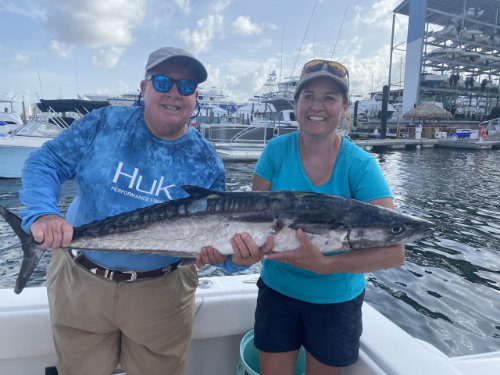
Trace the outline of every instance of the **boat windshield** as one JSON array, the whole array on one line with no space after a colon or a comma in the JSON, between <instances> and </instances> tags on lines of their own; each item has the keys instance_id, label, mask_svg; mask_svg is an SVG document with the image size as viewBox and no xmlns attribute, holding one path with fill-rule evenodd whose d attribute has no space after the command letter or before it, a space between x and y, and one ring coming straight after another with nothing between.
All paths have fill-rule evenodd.
<instances>
[{"instance_id":1,"label":"boat windshield","mask_svg":"<svg viewBox=\"0 0 500 375\"><path fill-rule=\"evenodd\" d=\"M63 129L57 125L43 121L37 120L31 120L31 121L20 127L14 132L14 135L21 136L44 137L54 137L61 133Z\"/></svg>"}]
</instances>

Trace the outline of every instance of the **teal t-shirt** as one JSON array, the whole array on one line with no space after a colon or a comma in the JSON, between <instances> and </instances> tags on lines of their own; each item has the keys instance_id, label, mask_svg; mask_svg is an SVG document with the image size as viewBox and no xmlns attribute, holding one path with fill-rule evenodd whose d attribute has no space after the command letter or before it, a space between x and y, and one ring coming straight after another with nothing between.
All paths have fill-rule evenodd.
<instances>
[{"instance_id":1,"label":"teal t-shirt","mask_svg":"<svg viewBox=\"0 0 500 375\"><path fill-rule=\"evenodd\" d=\"M281 190L304 191L332 194L362 201L368 201L385 197L392 197L388 186L377 162L373 156L343 137L332 175L327 182L319 186L314 185L307 176L302 166L299 148L299 131L272 139L265 148L254 169L254 173L272 183L271 190ZM335 303L348 301L360 295L365 287L365 281L364 274L337 273L333 274L318 274L280 262L269 260L263 262L261 276L266 285L279 292L290 297L313 303Z\"/></svg>"}]
</instances>

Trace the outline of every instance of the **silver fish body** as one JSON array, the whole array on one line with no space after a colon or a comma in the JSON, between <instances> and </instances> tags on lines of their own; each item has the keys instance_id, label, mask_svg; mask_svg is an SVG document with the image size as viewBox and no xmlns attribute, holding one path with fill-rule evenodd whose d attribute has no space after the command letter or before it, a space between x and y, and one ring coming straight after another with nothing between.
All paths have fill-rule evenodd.
<instances>
[{"instance_id":1,"label":"silver fish body","mask_svg":"<svg viewBox=\"0 0 500 375\"><path fill-rule=\"evenodd\" d=\"M190 197L158 204L113 216L74 228L74 236L69 248L105 251L124 251L136 253L159 254L187 258L193 258L200 253L202 247L210 245L216 248L223 254L233 254L230 239L237 233L249 233L258 245L262 245L268 236L274 236L274 251L285 251L297 248L299 244L295 232L299 228L306 232L314 245L323 253L339 252L367 248L375 248L410 242L429 235L433 230L433 224L429 221L372 204L336 196L306 192L275 191L235 192L217 192L186 185L184 189ZM20 219L4 207L0 207L0 213L12 227L21 240L24 257L15 290L18 294L25 285L45 250L20 228Z\"/></svg>"}]
</instances>

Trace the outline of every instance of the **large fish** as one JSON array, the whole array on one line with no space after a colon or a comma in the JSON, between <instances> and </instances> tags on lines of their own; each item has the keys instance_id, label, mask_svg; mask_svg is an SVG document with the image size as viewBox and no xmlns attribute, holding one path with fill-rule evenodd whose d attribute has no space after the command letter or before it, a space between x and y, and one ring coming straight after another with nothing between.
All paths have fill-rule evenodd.
<instances>
[{"instance_id":1,"label":"large fish","mask_svg":"<svg viewBox=\"0 0 500 375\"><path fill-rule=\"evenodd\" d=\"M308 234L311 241L321 252L326 253L381 247L414 241L430 234L434 225L429 221L372 204L336 196L307 192L275 191L231 192L216 192L193 186L182 187L191 196L123 213L74 228L74 236L68 248L107 251L125 251L135 253L160 254L193 259L200 253L201 247L210 245L216 248L223 254L233 254L230 239L237 233L248 232L258 245L262 245L268 236L274 236L274 251L294 250L299 245L295 232L299 227ZM15 289L16 294L22 291L45 251L33 237L22 230L20 218L0 205L0 213L20 238L24 256Z\"/></svg>"}]
</instances>

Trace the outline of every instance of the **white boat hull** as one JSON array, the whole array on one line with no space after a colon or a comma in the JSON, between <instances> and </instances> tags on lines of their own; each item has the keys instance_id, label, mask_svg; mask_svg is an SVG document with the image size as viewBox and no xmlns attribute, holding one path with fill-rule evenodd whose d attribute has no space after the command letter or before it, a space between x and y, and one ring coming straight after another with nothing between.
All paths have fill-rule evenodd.
<instances>
[{"instance_id":1,"label":"white boat hull","mask_svg":"<svg viewBox=\"0 0 500 375\"><path fill-rule=\"evenodd\" d=\"M240 358L239 352L241 337L253 327L257 291L256 282L258 275L235 276L202 278L196 296L196 313L193 334L186 374L209 375L234 375ZM496 375L500 366L500 352L462 357L449 358L432 346L415 339L366 303L363 307L363 324L364 330L361 340L360 358L357 363L342 370L343 375L367 375L398 374L411 375L431 374L450 375L469 374ZM17 295L10 289L0 289L0 370L0 374L19 375L43 374L46 367L55 366L56 358L54 346L52 340L50 319L45 287L25 288L22 294Z\"/></svg>"},{"instance_id":2,"label":"white boat hull","mask_svg":"<svg viewBox=\"0 0 500 375\"><path fill-rule=\"evenodd\" d=\"M17 178L21 177L22 168L25 161L31 153L40 147L44 143L53 138L37 137L11 136L0 138L0 178Z\"/></svg>"},{"instance_id":3,"label":"white boat hull","mask_svg":"<svg viewBox=\"0 0 500 375\"><path fill-rule=\"evenodd\" d=\"M246 147L246 146L238 144L226 144L228 145L220 144L213 144L216 150L223 161L257 161L263 151L264 145L251 147L251 146Z\"/></svg>"}]
</instances>

